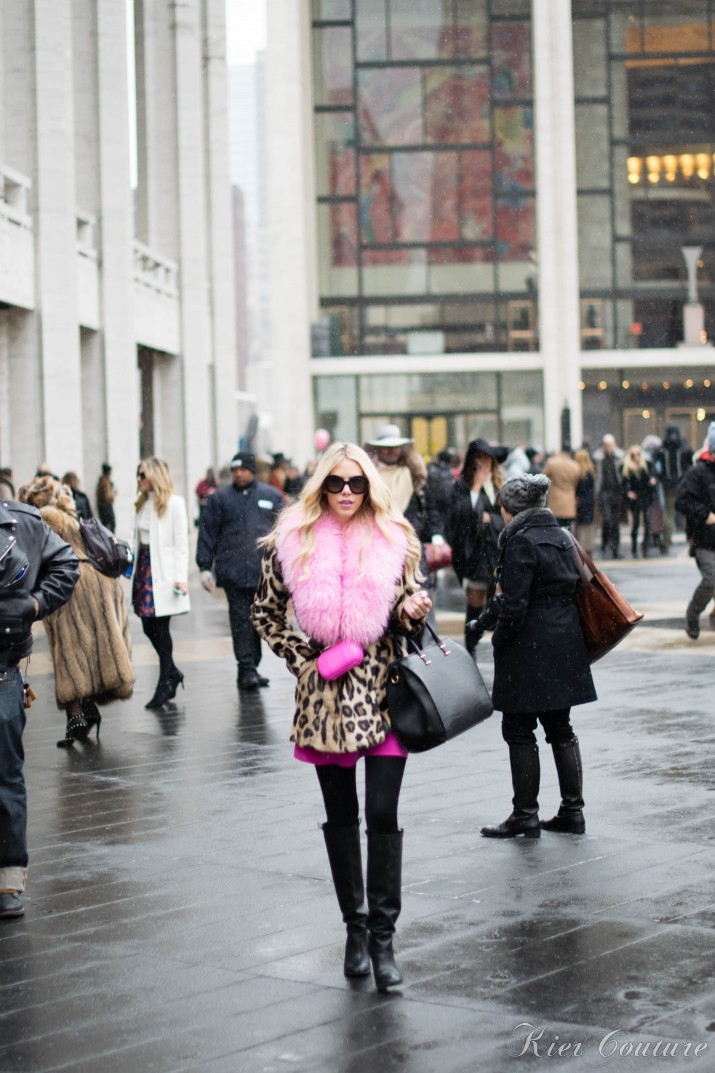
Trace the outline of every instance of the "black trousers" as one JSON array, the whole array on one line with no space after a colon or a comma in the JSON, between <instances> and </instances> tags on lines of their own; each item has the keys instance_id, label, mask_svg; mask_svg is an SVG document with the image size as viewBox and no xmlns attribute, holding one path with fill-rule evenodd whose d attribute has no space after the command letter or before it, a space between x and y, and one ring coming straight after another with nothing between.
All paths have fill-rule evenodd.
<instances>
[{"instance_id":1,"label":"black trousers","mask_svg":"<svg viewBox=\"0 0 715 1073\"><path fill-rule=\"evenodd\" d=\"M547 711L535 713L522 713L504 712L502 719L502 736L508 745L534 745L537 740L534 732L539 721L543 726L547 743L552 745L574 740L576 736L570 722L570 708Z\"/></svg>"},{"instance_id":2,"label":"black trousers","mask_svg":"<svg viewBox=\"0 0 715 1073\"><path fill-rule=\"evenodd\" d=\"M224 589L227 597L233 648L236 661L241 671L255 670L261 662L261 638L251 624L250 612L256 589L225 585Z\"/></svg>"},{"instance_id":3,"label":"black trousers","mask_svg":"<svg viewBox=\"0 0 715 1073\"><path fill-rule=\"evenodd\" d=\"M600 496L599 500L602 516L602 547L605 552L610 547L615 556L619 553L620 537L620 520L623 504L621 491L603 491Z\"/></svg>"},{"instance_id":4,"label":"black trousers","mask_svg":"<svg viewBox=\"0 0 715 1073\"><path fill-rule=\"evenodd\" d=\"M367 830L372 833L389 834L398 833L398 802L406 759L401 757L378 757L365 757L365 817ZM315 766L323 796L328 824L333 827L347 827L356 824L359 818L359 807L356 778L357 765L343 768L335 763Z\"/></svg>"}]
</instances>

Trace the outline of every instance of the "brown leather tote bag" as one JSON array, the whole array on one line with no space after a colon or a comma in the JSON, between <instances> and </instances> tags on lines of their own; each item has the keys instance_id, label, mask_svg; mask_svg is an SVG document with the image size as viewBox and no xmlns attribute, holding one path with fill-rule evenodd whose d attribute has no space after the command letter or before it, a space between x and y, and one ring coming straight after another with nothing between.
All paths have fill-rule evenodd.
<instances>
[{"instance_id":1,"label":"brown leather tote bag","mask_svg":"<svg viewBox=\"0 0 715 1073\"><path fill-rule=\"evenodd\" d=\"M596 662L618 645L644 617L643 613L635 610L606 575L598 569L586 551L572 535L574 557L585 587L576 599L582 632L591 663Z\"/></svg>"}]
</instances>

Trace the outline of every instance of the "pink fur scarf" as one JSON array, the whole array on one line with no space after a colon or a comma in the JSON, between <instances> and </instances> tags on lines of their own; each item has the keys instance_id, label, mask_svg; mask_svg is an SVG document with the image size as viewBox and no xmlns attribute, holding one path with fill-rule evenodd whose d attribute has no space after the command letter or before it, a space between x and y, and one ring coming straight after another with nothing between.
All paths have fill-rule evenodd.
<instances>
[{"instance_id":1,"label":"pink fur scarf","mask_svg":"<svg viewBox=\"0 0 715 1073\"><path fill-rule=\"evenodd\" d=\"M402 576L407 548L406 533L398 526L390 522L392 539L388 540L373 522L353 522L343 527L326 513L314 527L315 547L309 561L309 575L303 578L300 533L282 531L279 523L276 539L277 555L299 627L308 635L324 645L332 645L341 640L355 641L365 649L379 640L387 630L396 596L395 588ZM372 528L367 545L363 547L366 523Z\"/></svg>"}]
</instances>

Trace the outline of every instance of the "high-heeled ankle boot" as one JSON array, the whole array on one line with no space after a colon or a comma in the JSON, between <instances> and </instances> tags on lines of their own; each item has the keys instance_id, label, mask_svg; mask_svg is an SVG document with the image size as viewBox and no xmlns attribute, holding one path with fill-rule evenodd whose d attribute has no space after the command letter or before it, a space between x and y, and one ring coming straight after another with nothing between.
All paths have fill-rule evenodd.
<instances>
[{"instance_id":1,"label":"high-heeled ankle boot","mask_svg":"<svg viewBox=\"0 0 715 1073\"><path fill-rule=\"evenodd\" d=\"M170 682L168 671L165 675L161 674L154 694L150 700L145 704L145 710L159 710L171 699L175 692L171 692L172 688Z\"/></svg>"},{"instance_id":2,"label":"high-heeled ankle boot","mask_svg":"<svg viewBox=\"0 0 715 1073\"><path fill-rule=\"evenodd\" d=\"M359 824L341 827L324 824L322 828L336 894L347 932L344 960L344 976L349 977L360 977L370 973L370 960L368 952L367 911L365 900Z\"/></svg>"},{"instance_id":3,"label":"high-heeled ankle boot","mask_svg":"<svg viewBox=\"0 0 715 1073\"><path fill-rule=\"evenodd\" d=\"M82 712L81 702L77 700L69 703L66 709L66 724L65 737L57 742L57 747L64 748L70 747L77 740L82 740L86 739L89 728L85 718Z\"/></svg>"},{"instance_id":4,"label":"high-heeled ankle boot","mask_svg":"<svg viewBox=\"0 0 715 1073\"><path fill-rule=\"evenodd\" d=\"M540 781L539 749L537 745L525 744L510 744L509 748L513 790L513 812L502 824L481 827L481 834L486 837L501 838L510 838L520 835L531 838L540 838L541 829L538 814L538 796Z\"/></svg>"},{"instance_id":5,"label":"high-heeled ankle boot","mask_svg":"<svg viewBox=\"0 0 715 1073\"><path fill-rule=\"evenodd\" d=\"M367 861L368 947L377 989L382 992L401 983L403 978L395 960L393 948L393 938L396 922L401 912L401 884L403 831L388 834L368 832L367 837L368 852Z\"/></svg>"},{"instance_id":6,"label":"high-heeled ankle boot","mask_svg":"<svg viewBox=\"0 0 715 1073\"><path fill-rule=\"evenodd\" d=\"M554 743L552 747L557 771L561 796L561 803L557 815L549 820L540 822L542 829L549 831L581 834L585 833L586 827L582 809L584 805L582 794L582 764L578 738L569 741Z\"/></svg>"},{"instance_id":7,"label":"high-heeled ankle boot","mask_svg":"<svg viewBox=\"0 0 715 1073\"><path fill-rule=\"evenodd\" d=\"M168 699L173 699L176 695L179 685L184 689L184 674L174 665L173 665L168 678L168 682L170 690Z\"/></svg>"},{"instance_id":8,"label":"high-heeled ankle boot","mask_svg":"<svg viewBox=\"0 0 715 1073\"><path fill-rule=\"evenodd\" d=\"M88 730L88 737L92 727L96 726L96 732L97 742L99 739L99 734L102 717L94 697L84 698L81 703L82 713L87 724Z\"/></svg>"}]
</instances>

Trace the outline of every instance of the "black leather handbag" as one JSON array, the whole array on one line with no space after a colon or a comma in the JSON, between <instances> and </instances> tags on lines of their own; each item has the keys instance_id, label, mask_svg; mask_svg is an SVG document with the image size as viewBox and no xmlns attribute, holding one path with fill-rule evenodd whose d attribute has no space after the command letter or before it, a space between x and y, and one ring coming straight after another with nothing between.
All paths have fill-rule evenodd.
<instances>
[{"instance_id":1,"label":"black leather handbag","mask_svg":"<svg viewBox=\"0 0 715 1073\"><path fill-rule=\"evenodd\" d=\"M408 752L419 752L431 749L455 737L488 718L493 710L490 696L477 666L465 648L455 642L445 643L427 623L425 628L432 639L423 648L410 638L406 638L410 653L389 665L387 685L387 704L392 728Z\"/></svg>"}]
</instances>

